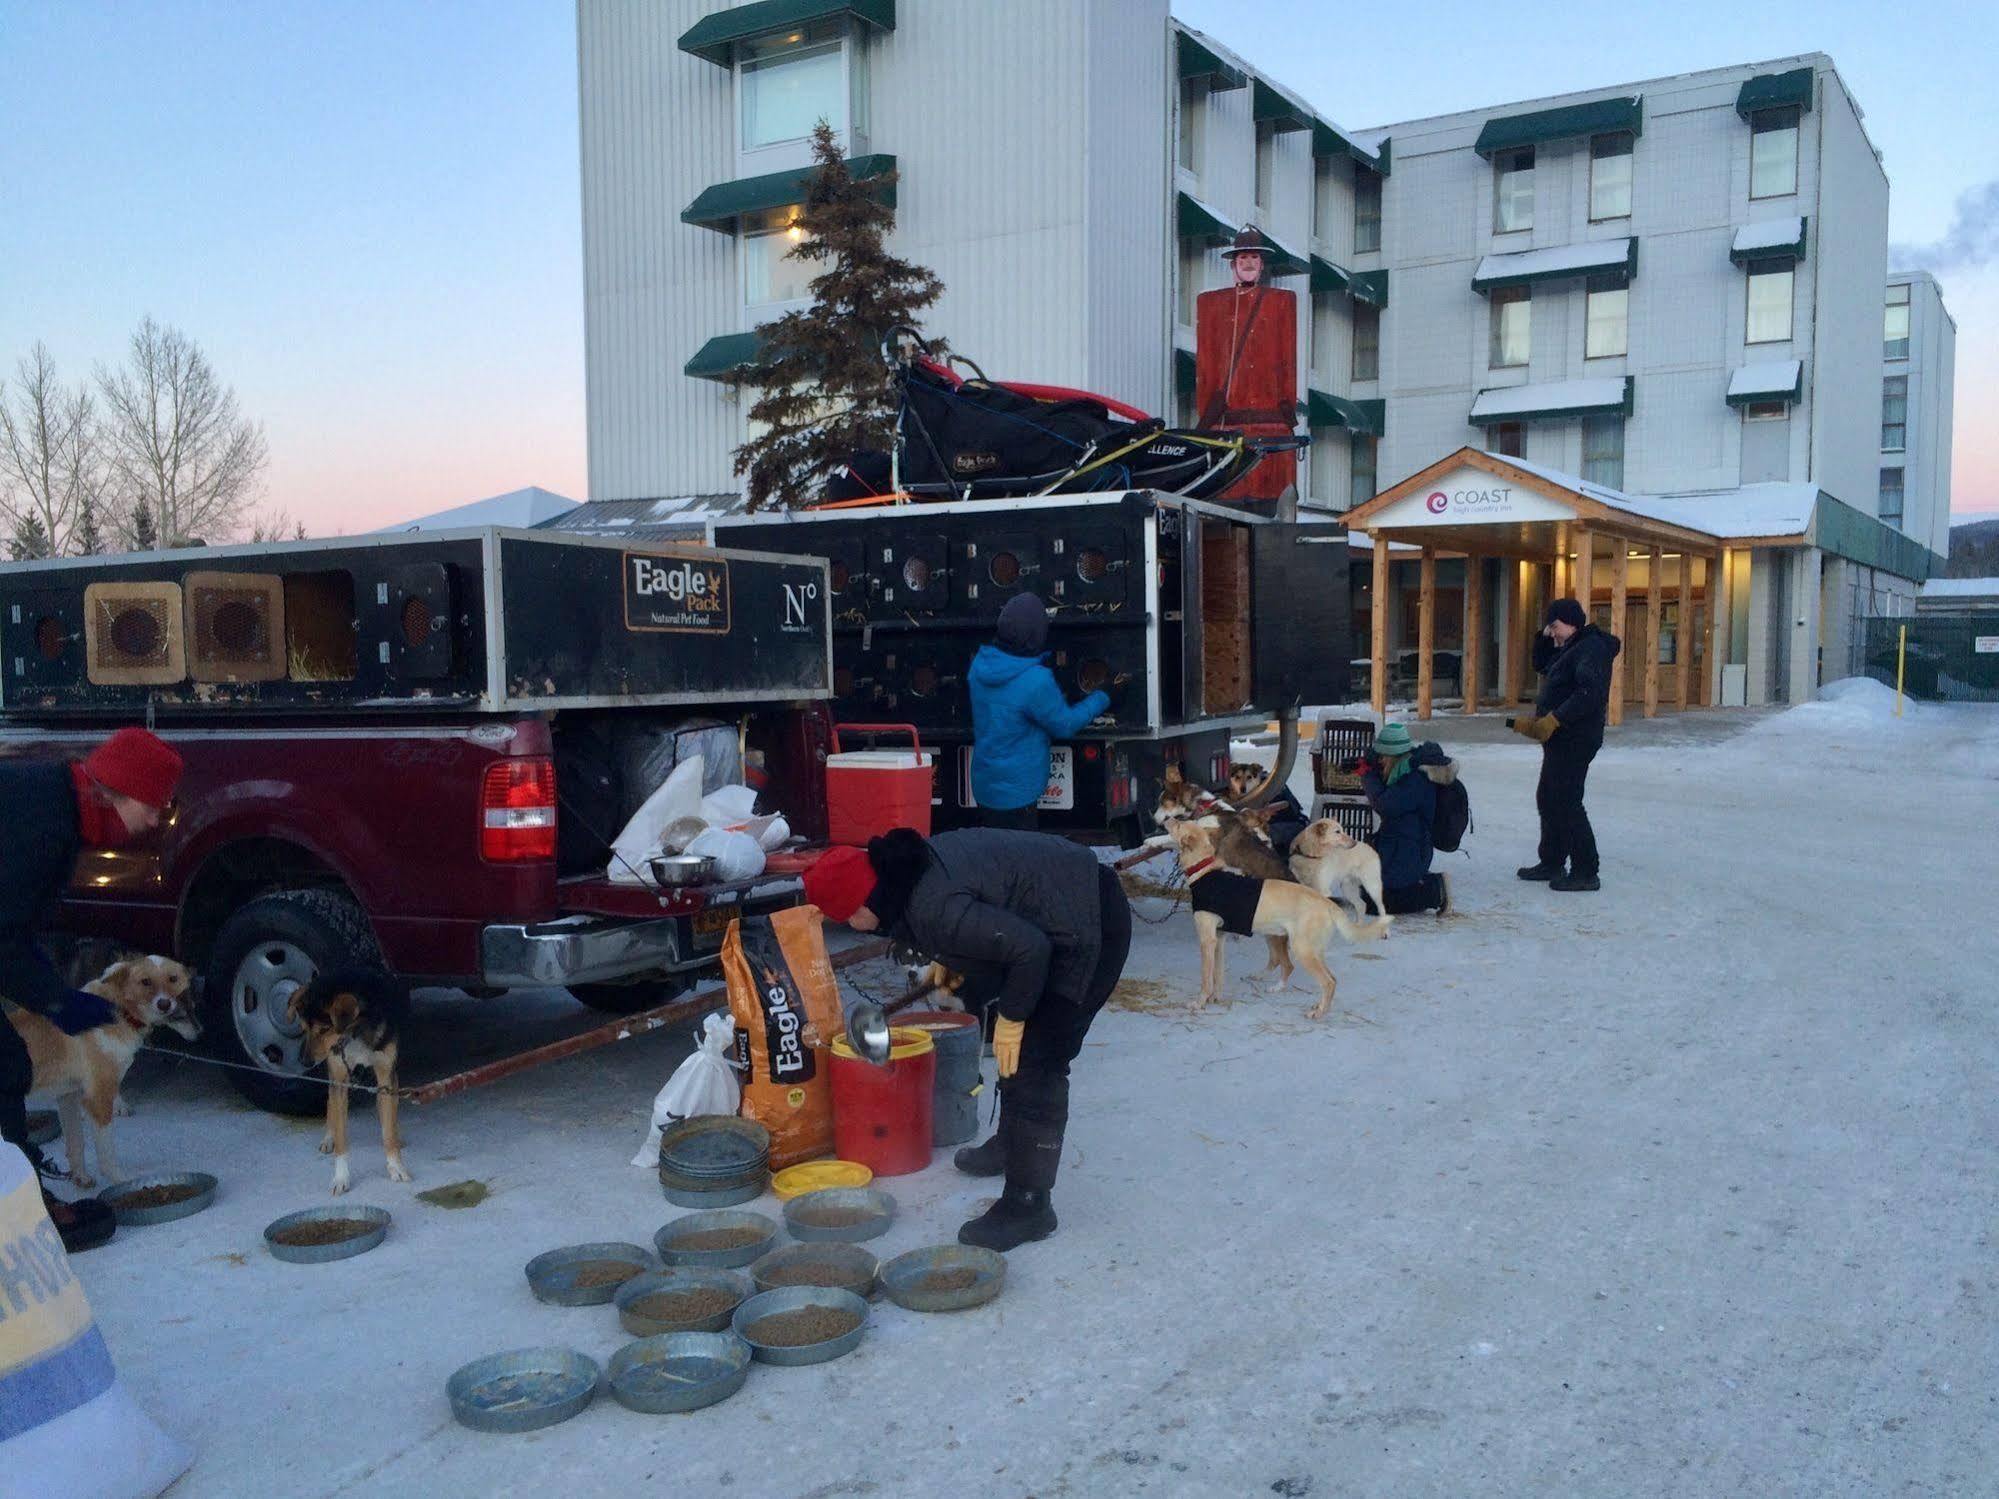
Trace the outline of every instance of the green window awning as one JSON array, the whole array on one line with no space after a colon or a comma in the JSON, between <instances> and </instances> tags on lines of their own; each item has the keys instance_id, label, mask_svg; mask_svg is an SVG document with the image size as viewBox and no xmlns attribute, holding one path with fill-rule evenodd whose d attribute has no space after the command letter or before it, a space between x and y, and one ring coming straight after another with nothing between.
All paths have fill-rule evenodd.
<instances>
[{"instance_id":1,"label":"green window awning","mask_svg":"<svg viewBox=\"0 0 1999 1499\"><path fill-rule=\"evenodd\" d=\"M1178 238L1201 240L1213 246L1227 245L1234 238L1235 228L1190 194L1182 191L1176 195L1176 225Z\"/></svg>"},{"instance_id":2,"label":"green window awning","mask_svg":"<svg viewBox=\"0 0 1999 1499\"><path fill-rule=\"evenodd\" d=\"M1737 266L1771 262L1801 262L1805 255L1808 220L1804 215L1746 225L1739 228L1731 244L1730 259Z\"/></svg>"},{"instance_id":3,"label":"green window awning","mask_svg":"<svg viewBox=\"0 0 1999 1499\"><path fill-rule=\"evenodd\" d=\"M678 49L725 68L732 66L735 44L825 20L841 18L887 30L895 29L895 0L761 0L708 15L680 36Z\"/></svg>"},{"instance_id":4,"label":"green window awning","mask_svg":"<svg viewBox=\"0 0 1999 1499\"><path fill-rule=\"evenodd\" d=\"M1277 132L1311 131L1318 122L1305 107L1260 78L1252 80L1252 117L1258 123L1270 123Z\"/></svg>"},{"instance_id":5,"label":"green window awning","mask_svg":"<svg viewBox=\"0 0 1999 1499\"><path fill-rule=\"evenodd\" d=\"M1182 396L1192 396L1197 386L1197 362L1195 352L1176 348L1173 355L1175 391Z\"/></svg>"},{"instance_id":6,"label":"green window awning","mask_svg":"<svg viewBox=\"0 0 1999 1499\"><path fill-rule=\"evenodd\" d=\"M1273 236L1265 232L1264 237L1273 247L1274 253L1266 257L1266 268L1271 277L1287 277L1305 274L1311 269L1309 260L1284 245Z\"/></svg>"},{"instance_id":7,"label":"green window awning","mask_svg":"<svg viewBox=\"0 0 1999 1499\"><path fill-rule=\"evenodd\" d=\"M1477 264L1471 283L1474 291L1483 294L1500 287L1530 286L1539 283L1601 276L1619 278L1627 284L1635 276L1638 244L1636 236L1546 249L1484 255Z\"/></svg>"},{"instance_id":8,"label":"green window awning","mask_svg":"<svg viewBox=\"0 0 1999 1499\"><path fill-rule=\"evenodd\" d=\"M1471 424L1482 426L1518 422L1565 420L1595 415L1630 415L1633 408L1633 380L1629 375L1568 380L1531 385L1482 389L1476 396L1469 417Z\"/></svg>"},{"instance_id":9,"label":"green window awning","mask_svg":"<svg viewBox=\"0 0 1999 1499\"><path fill-rule=\"evenodd\" d=\"M1329 158L1344 155L1384 176L1389 173L1388 143L1384 138L1378 152L1367 150L1335 125L1321 119L1313 122L1313 153L1316 158Z\"/></svg>"},{"instance_id":10,"label":"green window awning","mask_svg":"<svg viewBox=\"0 0 1999 1499\"><path fill-rule=\"evenodd\" d=\"M1775 402L1797 404L1802 398L1802 360L1779 360L1741 366L1732 373L1725 400L1729 406L1738 407Z\"/></svg>"},{"instance_id":11,"label":"green window awning","mask_svg":"<svg viewBox=\"0 0 1999 1499\"><path fill-rule=\"evenodd\" d=\"M1379 309L1384 309L1388 306L1389 294L1389 272L1385 269L1351 273L1349 293L1355 300L1365 302Z\"/></svg>"},{"instance_id":12,"label":"green window awning","mask_svg":"<svg viewBox=\"0 0 1999 1499\"><path fill-rule=\"evenodd\" d=\"M683 222L732 233L737 219L746 214L803 203L815 168L787 170L713 185L703 191L680 215ZM882 177L896 171L896 157L883 153L849 158L849 168L855 179L865 181ZM893 183L886 190L886 201L894 206Z\"/></svg>"},{"instance_id":13,"label":"green window awning","mask_svg":"<svg viewBox=\"0 0 1999 1499\"><path fill-rule=\"evenodd\" d=\"M1187 31L1177 31L1177 74L1182 81L1202 80L1211 92L1227 91L1243 87L1248 83L1247 75Z\"/></svg>"},{"instance_id":14,"label":"green window awning","mask_svg":"<svg viewBox=\"0 0 1999 1499\"><path fill-rule=\"evenodd\" d=\"M689 377L719 381L730 381L738 369L755 361L760 355L765 337L760 329L747 332L721 335L708 340L684 365L683 373Z\"/></svg>"},{"instance_id":15,"label":"green window awning","mask_svg":"<svg viewBox=\"0 0 1999 1499\"><path fill-rule=\"evenodd\" d=\"M1314 389L1308 389L1306 407L1308 429L1343 428L1356 434L1378 436L1384 433L1385 401L1377 399L1365 400L1352 400Z\"/></svg>"},{"instance_id":16,"label":"green window awning","mask_svg":"<svg viewBox=\"0 0 1999 1499\"><path fill-rule=\"evenodd\" d=\"M1809 66L1780 73L1759 75L1744 82L1739 91L1736 103L1737 113L1746 119L1755 112L1770 108L1795 107L1807 113L1812 108L1814 91L1814 72Z\"/></svg>"},{"instance_id":17,"label":"green window awning","mask_svg":"<svg viewBox=\"0 0 1999 1499\"><path fill-rule=\"evenodd\" d=\"M1352 274L1330 261L1314 254L1310 261L1310 291L1314 294L1333 292L1351 293Z\"/></svg>"},{"instance_id":18,"label":"green window awning","mask_svg":"<svg viewBox=\"0 0 1999 1499\"><path fill-rule=\"evenodd\" d=\"M1491 119L1482 128L1473 149L1485 158L1502 151L1553 141L1606 133L1628 132L1635 136L1642 134L1642 98L1634 96L1592 102Z\"/></svg>"}]
</instances>

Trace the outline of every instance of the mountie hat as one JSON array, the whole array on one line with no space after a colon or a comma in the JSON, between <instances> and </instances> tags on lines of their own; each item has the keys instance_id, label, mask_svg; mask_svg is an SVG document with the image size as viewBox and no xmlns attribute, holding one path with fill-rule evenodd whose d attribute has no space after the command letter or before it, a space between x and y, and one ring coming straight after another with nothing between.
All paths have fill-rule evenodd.
<instances>
[{"instance_id":1,"label":"mountie hat","mask_svg":"<svg viewBox=\"0 0 1999 1499\"><path fill-rule=\"evenodd\" d=\"M101 787L158 810L171 800L183 768L183 758L155 734L140 727L121 728L82 761L83 772Z\"/></svg>"},{"instance_id":2,"label":"mountie hat","mask_svg":"<svg viewBox=\"0 0 1999 1499\"><path fill-rule=\"evenodd\" d=\"M1048 636L1048 624L1045 606L1039 597L1031 593L1021 593L1008 600L998 616L997 639L1002 649L1011 654L1023 656L1037 656L1045 649Z\"/></svg>"},{"instance_id":3,"label":"mountie hat","mask_svg":"<svg viewBox=\"0 0 1999 1499\"><path fill-rule=\"evenodd\" d=\"M1412 739L1406 725L1399 723L1385 724L1377 733L1372 746L1374 753L1389 757L1398 756L1410 753L1414 747Z\"/></svg>"},{"instance_id":4,"label":"mountie hat","mask_svg":"<svg viewBox=\"0 0 1999 1499\"><path fill-rule=\"evenodd\" d=\"M805 870L802 879L804 897L828 918L845 924L875 891L876 875L866 850L850 846L837 846L827 850L818 860Z\"/></svg>"},{"instance_id":5,"label":"mountie hat","mask_svg":"<svg viewBox=\"0 0 1999 1499\"><path fill-rule=\"evenodd\" d=\"M1544 625L1560 622L1581 630L1588 622L1581 604L1575 599L1566 597L1552 601L1546 611Z\"/></svg>"},{"instance_id":6,"label":"mountie hat","mask_svg":"<svg viewBox=\"0 0 1999 1499\"><path fill-rule=\"evenodd\" d=\"M1254 253L1270 257L1276 253L1276 246L1269 241L1255 225L1245 225L1236 235L1230 245L1221 252L1223 259L1232 259L1240 253Z\"/></svg>"}]
</instances>

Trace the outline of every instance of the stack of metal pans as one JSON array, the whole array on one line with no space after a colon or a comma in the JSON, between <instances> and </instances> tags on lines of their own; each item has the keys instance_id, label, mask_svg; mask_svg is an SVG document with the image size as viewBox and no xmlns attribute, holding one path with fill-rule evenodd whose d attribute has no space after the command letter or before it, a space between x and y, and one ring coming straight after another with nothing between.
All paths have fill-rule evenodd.
<instances>
[{"instance_id":1,"label":"stack of metal pans","mask_svg":"<svg viewBox=\"0 0 1999 1499\"><path fill-rule=\"evenodd\" d=\"M674 1123L663 1132L660 1146L658 1176L667 1200L679 1206L698 1209L729 1207L752 1201L767 1189L770 1177L770 1137L766 1128L752 1120L720 1115L696 1117Z\"/></svg>"}]
</instances>

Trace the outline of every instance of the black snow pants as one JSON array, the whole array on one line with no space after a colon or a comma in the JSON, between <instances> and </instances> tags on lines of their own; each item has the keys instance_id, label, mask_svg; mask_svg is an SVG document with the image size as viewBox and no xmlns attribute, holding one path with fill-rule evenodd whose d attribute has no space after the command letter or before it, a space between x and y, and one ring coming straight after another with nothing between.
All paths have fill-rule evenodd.
<instances>
[{"instance_id":1,"label":"black snow pants","mask_svg":"<svg viewBox=\"0 0 1999 1499\"><path fill-rule=\"evenodd\" d=\"M1590 733L1562 728L1544 745L1544 759L1536 795L1541 828L1538 858L1543 867L1567 871L1576 878L1593 878L1599 874L1598 850L1583 800L1589 766L1603 743L1601 727Z\"/></svg>"}]
</instances>

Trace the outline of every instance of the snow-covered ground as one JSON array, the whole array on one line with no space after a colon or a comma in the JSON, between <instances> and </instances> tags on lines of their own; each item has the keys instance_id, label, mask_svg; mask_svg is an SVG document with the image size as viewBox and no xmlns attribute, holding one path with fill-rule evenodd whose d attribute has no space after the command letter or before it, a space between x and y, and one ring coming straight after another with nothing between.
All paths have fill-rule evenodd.
<instances>
[{"instance_id":1,"label":"snow-covered ground","mask_svg":"<svg viewBox=\"0 0 1999 1499\"><path fill-rule=\"evenodd\" d=\"M662 1491L689 1495L1990 1494L1998 1467L1999 1028L1991 894L1999 885L1999 710L1916 705L1898 723L1872 683L1732 732L1630 731L1597 762L1588 797L1606 856L1602 894L1567 898L1513 879L1532 851L1534 747L1440 718L1431 728L1461 753L1477 819L1470 858L1447 859L1460 912L1444 922L1406 917L1385 945L1334 951L1340 1008L1326 1024L1305 1022L1306 993L1255 994L1261 944L1234 944L1230 1009L1196 1014L1197 949L1185 914L1140 929L1129 1007L1106 1012L1077 1066L1057 1237L1012 1255L1007 1294L984 1311L927 1319L881 1304L859 1353L818 1369L758 1369L735 1400L690 1417L639 1417L603 1396L578 1420L529 1437L477 1436L452 1424L442 1387L452 1368L486 1351L558 1342L606 1359L624 1340L610 1308L555 1309L531 1300L520 1267L537 1251L585 1239L647 1240L673 1211L630 1160L651 1098L687 1040L638 1040L406 1115L413 1188L384 1180L371 1117L357 1110L357 1200L396 1213L384 1248L333 1267L287 1267L262 1252L260 1228L280 1212L327 1200L315 1126L249 1113L211 1071L150 1061L119 1131L127 1169L202 1168L224 1178L217 1206L184 1223L130 1231L76 1262L128 1386L201 1456L175 1495L557 1495ZM882 1253L947 1239L990 1191L940 1161L889 1184L902 1209ZM427 1030L476 1024L530 1039L577 1022L564 996L425 1004ZM480 1206L446 1211L412 1194L469 1178L492 1189Z\"/></svg>"}]
</instances>

